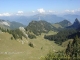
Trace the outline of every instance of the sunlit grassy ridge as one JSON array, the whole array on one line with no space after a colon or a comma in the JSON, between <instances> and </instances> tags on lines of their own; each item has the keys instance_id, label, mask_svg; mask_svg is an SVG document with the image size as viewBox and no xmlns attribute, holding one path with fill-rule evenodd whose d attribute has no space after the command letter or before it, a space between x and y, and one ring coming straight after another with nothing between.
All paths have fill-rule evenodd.
<instances>
[{"instance_id":1,"label":"sunlit grassy ridge","mask_svg":"<svg viewBox=\"0 0 80 60\"><path fill-rule=\"evenodd\" d=\"M14 40L15 39L11 40L11 36L13 36L8 33L0 32L0 60L40 60L40 58L45 56L49 51L49 50L53 50L54 52L57 51L61 50L64 48L60 46L58 46L58 45L53 42L55 41L51 41L44 39L44 35L46 34L43 33L40 35L36 37L38 38L34 39L28 39L30 38L27 39L23 38L23 40L18 40L20 39ZM33 44L34 48L29 46L29 42L31 42ZM52 31L47 34L56 34L56 32L52 32Z\"/></svg>"}]
</instances>

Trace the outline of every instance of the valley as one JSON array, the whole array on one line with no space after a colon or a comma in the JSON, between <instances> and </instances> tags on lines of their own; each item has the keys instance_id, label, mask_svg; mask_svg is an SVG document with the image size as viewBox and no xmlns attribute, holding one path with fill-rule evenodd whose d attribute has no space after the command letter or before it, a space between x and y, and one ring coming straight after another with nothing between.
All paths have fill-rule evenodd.
<instances>
[{"instance_id":1,"label":"valley","mask_svg":"<svg viewBox=\"0 0 80 60\"><path fill-rule=\"evenodd\" d=\"M80 60L80 0L0 0L0 60Z\"/></svg>"},{"instance_id":2,"label":"valley","mask_svg":"<svg viewBox=\"0 0 80 60\"><path fill-rule=\"evenodd\" d=\"M53 50L55 52L56 51L63 50L63 47L59 46L58 45L54 43L54 41L45 40L44 37L45 32L44 34L43 32L40 36L36 36L38 37L34 39L28 39L30 38L26 39L24 38L21 40L16 39L18 40L12 40L10 39L11 35L12 34L2 32L4 33L1 33L0 31L0 60L15 60L13 59L18 60L27 60L25 59L32 60L39 60L42 58L40 57L45 57L46 54L51 50ZM29 44L28 46L29 42L33 43L34 47L34 48L29 46ZM47 34L52 34L50 33L57 34L54 32L50 32Z\"/></svg>"},{"instance_id":3,"label":"valley","mask_svg":"<svg viewBox=\"0 0 80 60\"><path fill-rule=\"evenodd\" d=\"M78 45L77 45L78 47L77 47L78 50L77 50L79 52L80 45L79 44L80 41L79 41L80 34L79 34L80 32L79 32L80 28L79 28L80 23L79 20L76 18L73 24L72 24L68 20L63 20L63 21L54 24L52 24L43 20L40 20L40 21L31 21L27 27L23 27L21 26L20 28L19 25L18 26L17 29L16 28L15 29L5 28L6 26L2 24L0 29L0 60L14 60L15 59L15 60L27 60L28 59L28 60L46 60L46 59L56 59L59 58L59 59L67 59L67 53L69 56L68 58L71 59L72 56L74 56L72 55L71 58L70 56L68 53L72 54L71 52L76 51L74 48L76 48L74 45L71 45L71 44L76 44L77 43ZM73 48L71 47L73 49L73 51L70 50L71 52L69 52L69 50L68 49L70 49L70 47L69 47L70 45L72 46L75 47ZM59 53L61 57L58 57ZM2 19L1 22L3 22ZM4 22L6 21L4 20ZM77 38L76 36L78 36ZM78 40L79 42L77 42ZM54 56L53 54L55 54ZM77 56L79 56L79 54ZM51 58L51 56L53 57ZM17 24L17 21L16 24ZM14 27L12 26L12 27ZM74 54L75 55L75 53ZM14 25L14 24L13 24ZM4 26L4 27L3 26ZM74 26L75 26L75 27ZM76 26L77 26L77 27ZM76 27L76 28L75 27ZM77 39L77 40L76 39ZM76 41L75 41L76 40ZM69 45L69 46L68 46ZM66 53L65 53L66 52ZM51 54L51 55L50 55ZM63 55L64 54L64 55ZM50 55L50 56L49 55ZM55 56L55 57L54 57ZM64 56L65 56L65 57ZM74 58L75 59L75 58ZM79 58L78 59L79 59Z\"/></svg>"}]
</instances>

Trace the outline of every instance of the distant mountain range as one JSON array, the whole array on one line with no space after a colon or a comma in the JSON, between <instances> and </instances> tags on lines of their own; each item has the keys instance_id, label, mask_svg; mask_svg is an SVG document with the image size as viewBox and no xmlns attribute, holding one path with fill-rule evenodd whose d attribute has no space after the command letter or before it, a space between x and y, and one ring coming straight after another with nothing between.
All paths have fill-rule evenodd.
<instances>
[{"instance_id":1,"label":"distant mountain range","mask_svg":"<svg viewBox=\"0 0 80 60\"><path fill-rule=\"evenodd\" d=\"M78 19L76 18L73 24L69 21L68 20L64 20L54 24L52 24L44 20L38 20L36 21L34 20L29 23L27 27L24 25L18 22L12 21L12 22L4 20L0 20L0 27L4 28L8 29L6 28L11 29L16 29L20 27L26 27L26 29L33 32L34 33L38 32L38 34L41 34L43 32L47 32L51 30L56 31L58 31L62 29L67 27L68 28L76 28L76 29L80 27L80 23ZM42 15L41 14L41 16L42 16Z\"/></svg>"},{"instance_id":2,"label":"distant mountain range","mask_svg":"<svg viewBox=\"0 0 80 60\"><path fill-rule=\"evenodd\" d=\"M40 21L38 20L43 20L47 21L51 23L55 23L63 20L64 18L56 16L57 15L49 14L35 14L37 15L29 16L4 16L0 17L0 19L8 20L11 21L15 21L21 23L25 25L27 25L33 20Z\"/></svg>"},{"instance_id":3,"label":"distant mountain range","mask_svg":"<svg viewBox=\"0 0 80 60\"><path fill-rule=\"evenodd\" d=\"M75 18L78 18L80 21L80 15L74 15L68 14L61 17L53 14L35 14L37 15L29 16L0 16L0 20L1 19L12 21L15 21L21 23L25 25L28 25L33 19L34 21L37 20L35 21L44 20L51 23L56 23L64 20L65 19L71 21L69 22L74 22Z\"/></svg>"}]
</instances>

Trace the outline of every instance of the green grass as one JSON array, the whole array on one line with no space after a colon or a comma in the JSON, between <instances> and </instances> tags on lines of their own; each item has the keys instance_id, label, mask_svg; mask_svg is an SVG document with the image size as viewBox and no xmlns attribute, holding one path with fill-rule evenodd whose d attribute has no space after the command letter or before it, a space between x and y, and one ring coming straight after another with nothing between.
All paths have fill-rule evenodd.
<instances>
[{"instance_id":1,"label":"green grass","mask_svg":"<svg viewBox=\"0 0 80 60\"><path fill-rule=\"evenodd\" d=\"M55 41L50 41L43 38L45 34L43 32L39 37L38 35L36 39L28 39L30 38L27 39L23 38L23 40L18 40L20 39L16 40L12 40L10 39L12 35L11 35L7 33L1 33L0 31L0 60L40 60L40 58L46 56L47 53L51 50L55 51L53 52L58 51L63 49L63 47L59 46L58 45L53 42ZM34 48L29 46L28 44L29 44L30 41L34 46ZM51 31L47 34L56 34L56 32L54 32Z\"/></svg>"},{"instance_id":2,"label":"green grass","mask_svg":"<svg viewBox=\"0 0 80 60\"><path fill-rule=\"evenodd\" d=\"M59 28L64 28L59 24L53 24L54 27Z\"/></svg>"},{"instance_id":3,"label":"green grass","mask_svg":"<svg viewBox=\"0 0 80 60\"><path fill-rule=\"evenodd\" d=\"M73 39L70 39L62 43L62 47L65 47L66 48L68 44L68 43L73 41Z\"/></svg>"}]
</instances>

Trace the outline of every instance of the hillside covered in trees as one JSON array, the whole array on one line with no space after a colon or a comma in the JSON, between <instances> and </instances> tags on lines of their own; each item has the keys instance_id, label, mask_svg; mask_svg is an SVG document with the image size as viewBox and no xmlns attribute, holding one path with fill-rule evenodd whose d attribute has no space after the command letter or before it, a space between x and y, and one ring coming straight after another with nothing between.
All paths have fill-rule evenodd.
<instances>
[{"instance_id":1,"label":"hillside covered in trees","mask_svg":"<svg viewBox=\"0 0 80 60\"><path fill-rule=\"evenodd\" d=\"M44 37L45 39L49 39L51 41L56 41L54 42L61 45L62 43L63 42L69 39L69 35L73 35L71 34L78 32L74 29L65 29L61 31L60 31L55 35L45 35Z\"/></svg>"},{"instance_id":2,"label":"hillside covered in trees","mask_svg":"<svg viewBox=\"0 0 80 60\"><path fill-rule=\"evenodd\" d=\"M42 21L34 21L30 22L28 26L25 28L27 32L28 31L32 32L36 35L41 35L41 33L47 33L52 30L53 31L58 31L56 30L58 29L53 26L51 26L53 25L45 21L41 20Z\"/></svg>"},{"instance_id":3,"label":"hillside covered in trees","mask_svg":"<svg viewBox=\"0 0 80 60\"><path fill-rule=\"evenodd\" d=\"M63 44L61 43L69 39L73 39L77 34L79 37L79 30L80 32L79 28L80 23L79 22L77 18L76 18L74 23L70 26L67 28L67 27L60 31L55 35L45 35L44 38L47 39L51 40L52 42L54 39L55 43L59 44ZM74 25L76 28L76 29L73 27ZM77 27L75 26L79 26ZM78 23L79 24L77 24L77 23ZM71 27L71 28L70 29L70 27Z\"/></svg>"}]
</instances>

